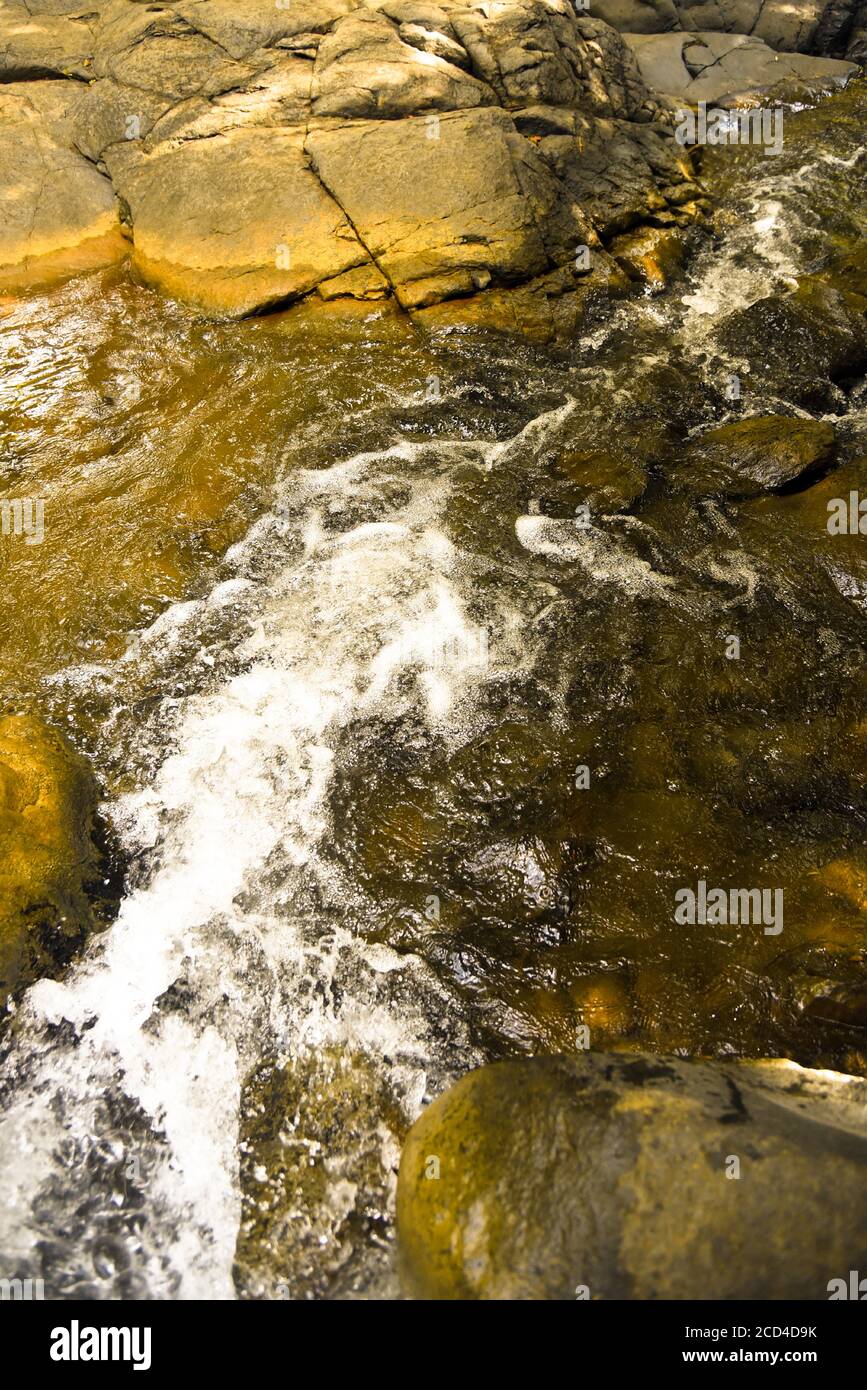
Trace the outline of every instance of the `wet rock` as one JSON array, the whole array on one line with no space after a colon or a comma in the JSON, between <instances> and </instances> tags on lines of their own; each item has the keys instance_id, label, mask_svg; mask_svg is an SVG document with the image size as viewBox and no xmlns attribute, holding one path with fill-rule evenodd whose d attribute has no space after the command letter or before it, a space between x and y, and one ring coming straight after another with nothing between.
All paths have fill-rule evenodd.
<instances>
[{"instance_id":1,"label":"wet rock","mask_svg":"<svg viewBox=\"0 0 867 1390\"><path fill-rule=\"evenodd\" d=\"M641 281L653 289L661 289L677 276L684 263L686 247L683 237L679 232L660 228L647 228L640 231L624 235L615 239L610 248L611 253L631 279Z\"/></svg>"},{"instance_id":2,"label":"wet rock","mask_svg":"<svg viewBox=\"0 0 867 1390\"><path fill-rule=\"evenodd\" d=\"M396 1161L406 1125L399 1102L389 1088L388 1079L364 1053L332 1047L280 1063L269 1061L259 1066L244 1086L241 1105L241 1214L234 1266L234 1279L242 1297L279 1300L342 1295L355 1274L355 1263L377 1244L381 1266L388 1254Z\"/></svg>"},{"instance_id":3,"label":"wet rock","mask_svg":"<svg viewBox=\"0 0 867 1390\"><path fill-rule=\"evenodd\" d=\"M0 185L3 189L3 215L0 221L0 287L36 284L79 270L110 263L124 254L127 247L120 233L116 199L109 181L71 147L67 132L79 90L78 83L28 81L0 86Z\"/></svg>"},{"instance_id":4,"label":"wet rock","mask_svg":"<svg viewBox=\"0 0 867 1390\"><path fill-rule=\"evenodd\" d=\"M556 515L563 512L574 515L581 506L589 507L591 516L628 510L644 492L647 479L645 471L626 456L604 451L583 450L569 440L550 462L550 469L557 481L540 489L540 510L545 514Z\"/></svg>"},{"instance_id":5,"label":"wet rock","mask_svg":"<svg viewBox=\"0 0 867 1390\"><path fill-rule=\"evenodd\" d=\"M634 49L641 76L652 90L694 104L700 101L717 104L728 104L747 94L765 91L784 81L824 84L830 81L844 82L858 71L854 64L829 58L776 52L756 35L703 32L625 35Z\"/></svg>"},{"instance_id":6,"label":"wet rock","mask_svg":"<svg viewBox=\"0 0 867 1390\"><path fill-rule=\"evenodd\" d=\"M683 468L683 481L688 488L707 494L746 498L798 484L806 485L826 467L833 456L835 441L835 427L827 422L779 416L759 416L737 421L706 432L694 442Z\"/></svg>"},{"instance_id":7,"label":"wet rock","mask_svg":"<svg viewBox=\"0 0 867 1390\"><path fill-rule=\"evenodd\" d=\"M612 975L601 975L580 980L571 990L571 997L581 1022L589 1031L590 1045L595 1047L602 1039L610 1043L631 1031L634 1021L633 1009L628 991L623 981Z\"/></svg>"},{"instance_id":8,"label":"wet rock","mask_svg":"<svg viewBox=\"0 0 867 1390\"><path fill-rule=\"evenodd\" d=\"M829 1281L858 1266L867 1253L867 1225L861 1200L867 1151L864 1083L849 1077L810 1072L786 1061L722 1065L645 1055L591 1054L584 1057L542 1057L498 1063L470 1073L431 1106L414 1125L403 1148L398 1189L398 1231L406 1286L413 1295L437 1299L696 1298L826 1299ZM802 1220L814 1203L821 1203L822 1222Z\"/></svg>"},{"instance_id":9,"label":"wet rock","mask_svg":"<svg viewBox=\"0 0 867 1390\"><path fill-rule=\"evenodd\" d=\"M821 410L833 401L828 385L862 372L867 364L867 297L827 283L827 271L824 279L818 275L803 277L794 291L769 295L723 319L718 330L718 341L730 356L749 368L748 388Z\"/></svg>"},{"instance_id":10,"label":"wet rock","mask_svg":"<svg viewBox=\"0 0 867 1390\"><path fill-rule=\"evenodd\" d=\"M85 888L96 876L100 861L92 836L98 794L90 772L59 735L33 716L13 715L0 719L0 1001L39 975L50 974L72 956L96 921Z\"/></svg>"},{"instance_id":11,"label":"wet rock","mask_svg":"<svg viewBox=\"0 0 867 1390\"><path fill-rule=\"evenodd\" d=\"M855 907L861 913L867 913L867 865L843 857L832 861L824 866L817 876L819 882L833 894Z\"/></svg>"},{"instance_id":12,"label":"wet rock","mask_svg":"<svg viewBox=\"0 0 867 1390\"><path fill-rule=\"evenodd\" d=\"M585 210L603 240L646 222L651 225L691 224L708 205L685 148L677 145L666 127L589 115L584 112L533 106L515 114L517 128L537 145L538 152L578 205ZM591 244L590 265L595 256Z\"/></svg>"}]
</instances>

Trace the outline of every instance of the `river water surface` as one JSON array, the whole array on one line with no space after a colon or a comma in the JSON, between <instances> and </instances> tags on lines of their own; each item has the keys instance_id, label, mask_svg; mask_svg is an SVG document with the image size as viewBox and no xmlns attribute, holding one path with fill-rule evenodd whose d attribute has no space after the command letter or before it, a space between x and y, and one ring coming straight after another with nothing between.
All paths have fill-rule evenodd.
<instances>
[{"instance_id":1,"label":"river water surface","mask_svg":"<svg viewBox=\"0 0 867 1390\"><path fill-rule=\"evenodd\" d=\"M827 534L827 501L865 484L867 393L845 381L813 412L837 425L836 469L809 487L738 503L695 494L685 452L701 429L755 413L807 414L765 391L716 341L720 320L855 245L864 228L864 94L857 87L787 117L784 154L720 150L704 166L722 210L686 275L661 294L611 304L567 347L534 346L468 331L426 341L390 313L331 322L302 309L238 325L206 324L112 271L3 307L2 428L7 491L47 499L44 545L4 551L0 664L8 709L41 708L90 756L105 789L105 815L125 889L114 914L65 975L37 982L18 1002L2 1031L0 1202L5 1273L44 1278L54 1297L350 1297L396 1294L392 1201L401 1139L425 1100L484 1059L594 1045L711 1055L790 1056L806 1064L864 1070L864 1032L809 1007L817 989L849 984L863 964L865 539ZM698 883L785 890L784 930L674 924L674 893ZM576 523L577 477L597 479L587 525Z\"/></svg>"}]
</instances>

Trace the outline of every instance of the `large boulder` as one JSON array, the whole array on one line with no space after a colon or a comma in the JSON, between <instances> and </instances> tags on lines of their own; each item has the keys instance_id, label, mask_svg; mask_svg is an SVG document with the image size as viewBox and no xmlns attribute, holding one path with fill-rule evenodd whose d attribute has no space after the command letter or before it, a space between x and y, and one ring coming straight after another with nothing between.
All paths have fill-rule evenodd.
<instances>
[{"instance_id":1,"label":"large boulder","mask_svg":"<svg viewBox=\"0 0 867 1390\"><path fill-rule=\"evenodd\" d=\"M11 715L0 719L0 1004L8 994L39 975L50 973L69 959L95 923L86 887L96 877L101 862L92 838L98 794L91 772L60 735L32 715Z\"/></svg>"},{"instance_id":2,"label":"large boulder","mask_svg":"<svg viewBox=\"0 0 867 1390\"><path fill-rule=\"evenodd\" d=\"M384 282L341 209L311 171L303 150L303 131L296 129L252 129L235 129L208 139L162 144L146 155L119 144L106 151L106 160L135 227L135 264L146 282L207 311L239 316L280 303L291 302L351 271L362 270L356 293L382 294Z\"/></svg>"},{"instance_id":3,"label":"large boulder","mask_svg":"<svg viewBox=\"0 0 867 1390\"><path fill-rule=\"evenodd\" d=\"M805 486L824 469L832 457L835 441L835 427L828 422L779 416L759 416L736 421L707 431L696 440L688 451L683 469L683 482L688 489L701 493L747 498L797 485Z\"/></svg>"},{"instance_id":4,"label":"large boulder","mask_svg":"<svg viewBox=\"0 0 867 1390\"><path fill-rule=\"evenodd\" d=\"M520 1059L489 1065L469 1074L431 1105L411 1129L401 1158L397 1205L399 1240L406 1288L412 1295L437 1299L828 1299L828 1284L867 1262L867 1217L863 1197L867 1165L867 1082L850 1076L808 1071L788 1061L724 1064L622 1053Z\"/></svg>"},{"instance_id":5,"label":"large boulder","mask_svg":"<svg viewBox=\"0 0 867 1390\"><path fill-rule=\"evenodd\" d=\"M502 105L509 109L539 104L581 109L600 116L650 120L659 110L642 79L628 45L609 25L590 18L579 18L557 0L523 0L518 4L500 4L485 10L472 8L452 13L452 24L475 67L497 93Z\"/></svg>"},{"instance_id":6,"label":"large boulder","mask_svg":"<svg viewBox=\"0 0 867 1390\"><path fill-rule=\"evenodd\" d=\"M637 34L663 34L671 31L750 35L777 51L856 57L859 33L864 24L864 0L590 0L590 13L602 19L622 33Z\"/></svg>"},{"instance_id":7,"label":"large boulder","mask_svg":"<svg viewBox=\"0 0 867 1390\"><path fill-rule=\"evenodd\" d=\"M635 226L698 223L707 207L673 131L673 112L646 87L629 44L604 21L576 13L569 0L503 0L495 6L403 0L300 0L285 8L264 0L188 0L168 6L109 0L84 14L69 8L72 0L45 0L25 111L42 112L41 76L58 66L42 52L54 24L61 48L74 29L82 56L68 84L63 120L27 117L51 152L36 152L20 185L8 157L6 183L13 197L5 257L10 269L34 253L37 222L71 211L75 229L57 228L55 243L112 230L114 256L124 252L121 230L132 243L135 271L144 282L213 316L243 316L308 298L346 301L389 298L411 313L516 327L548 336L572 332L590 306L630 284L599 241ZM58 197L42 197L43 170L57 164Z\"/></svg>"},{"instance_id":8,"label":"large boulder","mask_svg":"<svg viewBox=\"0 0 867 1390\"><path fill-rule=\"evenodd\" d=\"M415 308L498 284L523 282L574 259L576 246L597 238L580 208L562 198L561 188L533 146L517 133L513 119L500 109L443 115L434 140L424 119L312 128L306 145L320 179L346 214L404 307Z\"/></svg>"},{"instance_id":9,"label":"large boulder","mask_svg":"<svg viewBox=\"0 0 867 1390\"><path fill-rule=\"evenodd\" d=\"M407 116L430 110L464 110L497 102L494 91L447 58L404 41L392 22L374 11L361 10L340 20L318 47L312 83L312 108L316 116L381 117Z\"/></svg>"}]
</instances>

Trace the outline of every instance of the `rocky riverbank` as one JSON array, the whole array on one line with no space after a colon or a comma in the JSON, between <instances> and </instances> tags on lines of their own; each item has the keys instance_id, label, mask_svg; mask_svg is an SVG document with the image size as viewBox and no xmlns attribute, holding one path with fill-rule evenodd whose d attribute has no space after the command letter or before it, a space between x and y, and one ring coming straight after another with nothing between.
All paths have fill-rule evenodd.
<instances>
[{"instance_id":1,"label":"rocky riverbank","mask_svg":"<svg viewBox=\"0 0 867 1390\"><path fill-rule=\"evenodd\" d=\"M479 6L407 0L360 6L349 0L246 0L242 6L209 0L169 6L114 0L96 9L9 1L0 17L8 41L0 61L0 176L8 202L0 244L0 285L37 284L129 254L142 281L211 315L242 316L313 299L346 308L388 298L422 324L474 323L551 335L573 334L590 303L628 287L613 239L637 229L684 229L702 221L709 204L686 150L673 139L676 101L731 101L792 79L834 85L857 71L853 63L824 54L861 50L855 7L762 6L759 23L746 5L723 16L711 5L682 10L601 3L590 15L565 0L504 0ZM703 30L687 33L682 25L701 16Z\"/></svg>"},{"instance_id":2,"label":"rocky riverbank","mask_svg":"<svg viewBox=\"0 0 867 1390\"><path fill-rule=\"evenodd\" d=\"M857 4L592 0L589 13L556 0L499 0L479 6L308 0L96 5L34 0L3 8L0 101L3 534L0 540L0 891L0 1269L63 1297L820 1298L867 1259L862 1213L867 1065L864 662L867 268L863 246L864 12ZM783 148L685 148L676 137L678 106L785 111ZM17 524L39 500L39 534Z\"/></svg>"}]
</instances>

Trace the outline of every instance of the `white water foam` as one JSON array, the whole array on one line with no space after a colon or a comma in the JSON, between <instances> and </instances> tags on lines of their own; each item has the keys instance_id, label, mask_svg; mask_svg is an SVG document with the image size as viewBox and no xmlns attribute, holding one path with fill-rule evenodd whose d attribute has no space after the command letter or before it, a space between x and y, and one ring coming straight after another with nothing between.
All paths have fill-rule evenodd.
<instances>
[{"instance_id":1,"label":"white water foam","mask_svg":"<svg viewBox=\"0 0 867 1390\"><path fill-rule=\"evenodd\" d=\"M239 1216L237 1141L241 1076L258 1058L254 1021L262 1018L279 1040L295 1048L332 1041L374 1053L413 1056L400 1087L411 1112L425 1091L425 1063L436 1051L422 1013L393 1016L378 1003L378 981L398 968L426 976L418 960L385 956L344 929L332 930L317 965L325 976L342 950L354 952L355 995L344 992L341 1004L310 1002L286 1016L287 984L309 966L310 952L291 922L295 882L317 883L321 899L353 899L321 854L331 835L327 799L341 730L369 713L417 704L431 724L456 737L474 689L485 679L490 652L467 615L462 560L435 522L443 490L427 481L388 521L361 524L337 535L323 527L322 502L330 495L363 492L368 471L413 461L408 445L388 456L364 457L304 478L302 505L293 504L305 552L270 581L264 605L237 654L243 670L213 692L189 698L175 727L175 744L149 784L110 809L128 851L152 856L153 867L142 886L128 896L112 929L91 946L64 982L44 980L33 986L19 1017L18 1063L24 1053L30 1075L3 1127L2 1147L9 1202L20 1215L32 1207L72 1115L79 1135L99 1135L99 1103L109 1089L122 1089L160 1134L162 1156L147 1183L153 1246L141 1253L151 1295L166 1291L166 1262L180 1298L232 1298L232 1263ZM171 651L208 604L177 605L131 646L128 663L149 646ZM253 586L242 580L220 588L209 601L257 604ZM186 1012L167 1011L162 1002L180 979L196 1001ZM74 1029L75 1046L42 1049L45 1025ZM263 888L266 869L280 863L279 888ZM61 1118L37 1099L44 1094L62 1097ZM258 543L252 535L234 558Z\"/></svg>"}]
</instances>

